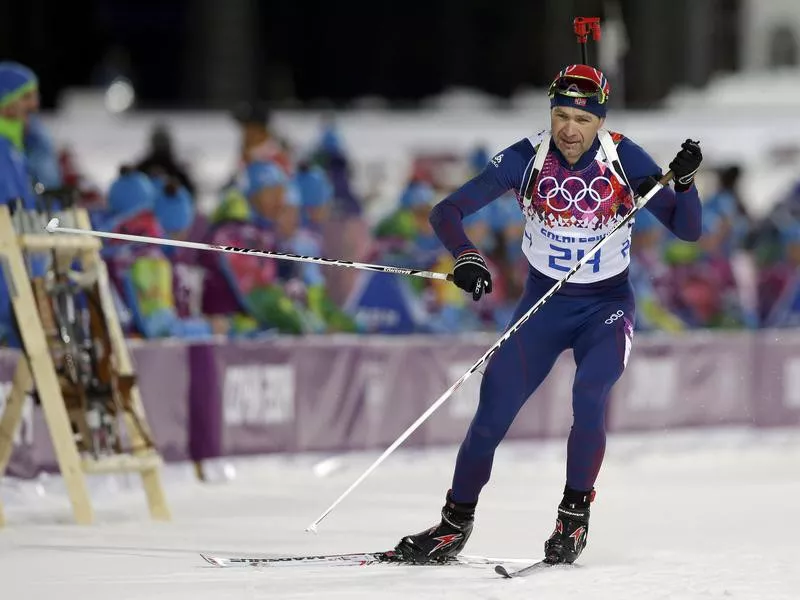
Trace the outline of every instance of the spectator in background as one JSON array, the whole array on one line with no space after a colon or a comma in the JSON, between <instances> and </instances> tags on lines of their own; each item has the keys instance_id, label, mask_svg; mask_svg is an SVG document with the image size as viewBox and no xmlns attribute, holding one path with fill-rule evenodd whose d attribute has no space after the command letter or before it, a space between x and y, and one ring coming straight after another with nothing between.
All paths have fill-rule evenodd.
<instances>
[{"instance_id":1,"label":"spectator in background","mask_svg":"<svg viewBox=\"0 0 800 600\"><path fill-rule=\"evenodd\" d=\"M289 297L302 308L306 317L306 331L311 332L354 332L357 328L354 320L333 303L326 290L326 278L321 265L310 263L286 262L283 272L283 285ZM320 200L304 197L309 191L308 187L301 191L296 178L287 184L286 203L277 220L279 247L282 251L303 256L323 256L322 239L319 230L303 225L301 212L305 203Z\"/></svg>"},{"instance_id":2,"label":"spectator in background","mask_svg":"<svg viewBox=\"0 0 800 600\"><path fill-rule=\"evenodd\" d=\"M421 333L452 334L482 329L482 321L488 318L492 310L490 306L475 307L468 305L463 294L455 294L447 281L433 280L426 280L419 285L418 294L422 301L417 318L416 331ZM478 237L484 234L487 230L480 217L472 214L464 222L465 228ZM454 261L449 254L441 253L437 259L431 266L431 270L441 272L452 272ZM404 286L410 282L401 282Z\"/></svg>"},{"instance_id":3,"label":"spectator in background","mask_svg":"<svg viewBox=\"0 0 800 600\"><path fill-rule=\"evenodd\" d=\"M30 209L35 208L34 194L30 179L28 162L24 152L24 145L26 110L26 95L34 89L35 83L16 67L16 63L0 63L0 202L5 203L18 198L22 199L24 206Z\"/></svg>"},{"instance_id":4,"label":"spectator in background","mask_svg":"<svg viewBox=\"0 0 800 600\"><path fill-rule=\"evenodd\" d=\"M795 232L800 225L800 182L795 182L784 196L754 230L754 249L753 254L759 270L758 282L759 314L763 324L767 326L774 321L773 313L779 300L784 296L786 288L791 285L798 265L793 261Z\"/></svg>"},{"instance_id":5,"label":"spectator in background","mask_svg":"<svg viewBox=\"0 0 800 600\"><path fill-rule=\"evenodd\" d=\"M288 252L300 255L319 257L324 255L321 228L326 216L332 190L323 172L317 168L302 163L290 185L290 192L287 196L288 204L281 219L282 223L280 235L282 239L282 244ZM324 286L325 278L320 265L309 263L301 265L302 278L308 286Z\"/></svg>"},{"instance_id":6,"label":"spectator in background","mask_svg":"<svg viewBox=\"0 0 800 600\"><path fill-rule=\"evenodd\" d=\"M448 319L436 320L432 315L439 313L441 307L450 297L447 287L437 286L433 281L412 277L401 278L388 274L359 272L345 305L362 329L371 333L402 334L434 330L438 325L446 330L453 329ZM375 228L371 256L366 257L367 262L375 262L388 265L430 269L443 267L437 264L440 258L446 259L440 245L432 240L432 230L427 218L436 198L435 190L425 181L412 179L400 195L397 209L382 220Z\"/></svg>"},{"instance_id":7,"label":"spectator in background","mask_svg":"<svg viewBox=\"0 0 800 600\"><path fill-rule=\"evenodd\" d=\"M737 196L735 185L739 175L739 168L733 167L718 171L719 183L717 192L704 205L703 233L695 248L685 242L674 240L668 244L666 256L671 265L672 295L673 307L692 328L736 328L757 326L758 320L757 312L755 267L748 256L741 249L750 228L749 218Z\"/></svg>"},{"instance_id":8,"label":"spectator in background","mask_svg":"<svg viewBox=\"0 0 800 600\"><path fill-rule=\"evenodd\" d=\"M11 62L3 63L20 73L26 83L26 89L21 98L23 106L25 125L23 144L28 164L28 170L34 182L42 184L45 188L54 189L62 186L62 176L58 158L54 143L38 115L40 108L39 81L35 73L29 68L19 63Z\"/></svg>"},{"instance_id":9,"label":"spectator in background","mask_svg":"<svg viewBox=\"0 0 800 600\"><path fill-rule=\"evenodd\" d=\"M207 276L204 292L204 312L229 317L233 334L239 336L255 336L270 331L293 334L306 333L317 324L304 312L305 308L287 294L284 283L294 277L294 263L243 254L215 253L204 253L201 257ZM273 162L256 161L249 163L237 185L227 191L221 204L212 216L207 241L211 244L280 251L282 242L281 236L290 233L296 226L297 217L285 209L291 201L288 177L280 166Z\"/></svg>"},{"instance_id":10,"label":"spectator in background","mask_svg":"<svg viewBox=\"0 0 800 600\"><path fill-rule=\"evenodd\" d=\"M746 250L750 249L754 224L741 199L737 184L742 172L738 166L732 165L717 170L717 190L703 206L704 216L704 231L699 243L705 254L705 261L720 274L720 278L726 287L728 310L733 318L749 328L758 327L757 273L753 258Z\"/></svg>"},{"instance_id":11,"label":"spectator in background","mask_svg":"<svg viewBox=\"0 0 800 600\"><path fill-rule=\"evenodd\" d=\"M201 261L201 251L191 248L166 246L161 249L169 259L172 266L173 293L176 312L180 319L208 319L214 334L227 334L229 329L228 319L207 317L203 312L203 292L206 273ZM177 179L162 178L154 180L157 190L154 205L154 212L159 224L167 237L180 240L193 239L202 239L202 228L197 226L198 217L193 199L188 191Z\"/></svg>"},{"instance_id":12,"label":"spectator in background","mask_svg":"<svg viewBox=\"0 0 800 600\"><path fill-rule=\"evenodd\" d=\"M325 221L321 226L325 250L330 256L345 260L366 261L372 248L371 225L363 216L363 198L354 189L351 179L351 165L342 138L332 119L326 119L321 137L310 151L308 162L323 170L332 188L332 197L325 210ZM355 270L343 269L330 274L327 280L327 289L332 298L343 306L351 296L362 277Z\"/></svg>"},{"instance_id":13,"label":"spectator in background","mask_svg":"<svg viewBox=\"0 0 800 600\"><path fill-rule=\"evenodd\" d=\"M320 166L326 173L333 187L333 193L332 212L337 215L348 216L360 216L363 211L362 202L355 192L352 186L350 161L341 136L334 122L330 120L325 123L321 136L313 155L312 162Z\"/></svg>"},{"instance_id":14,"label":"spectator in background","mask_svg":"<svg viewBox=\"0 0 800 600\"><path fill-rule=\"evenodd\" d=\"M201 318L180 318L175 304L172 266L161 246L114 241L104 247L102 255L109 267L109 274L132 318L136 332L146 338L174 337L185 338L203 338L211 335L212 329L209 322ZM154 212L159 190L147 176L131 167L126 166L121 169L119 177L110 186L107 199L108 209L102 227L113 232L164 238L164 233Z\"/></svg>"},{"instance_id":15,"label":"spectator in background","mask_svg":"<svg viewBox=\"0 0 800 600\"><path fill-rule=\"evenodd\" d=\"M288 176L292 171L291 158L287 148L271 128L271 115L267 106L259 102L246 102L238 105L233 111L232 115L240 129L240 166L244 168L254 162L269 162L279 165Z\"/></svg>"},{"instance_id":16,"label":"spectator in background","mask_svg":"<svg viewBox=\"0 0 800 600\"><path fill-rule=\"evenodd\" d=\"M28 167L23 144L25 120L25 107L23 97L34 85L17 69L7 63L0 63L0 202L6 204L21 200L24 207L30 209L35 208L35 197L28 174ZM21 344L14 318L11 302L5 278L0 275L0 340L6 345L19 348Z\"/></svg>"},{"instance_id":17,"label":"spectator in background","mask_svg":"<svg viewBox=\"0 0 800 600\"><path fill-rule=\"evenodd\" d=\"M196 213L193 199L190 190L182 184L179 179L165 178L156 178L155 183L157 190L154 203L154 211L160 225L166 235L172 239L185 240L193 225ZM178 248L170 247L164 247L168 251Z\"/></svg>"},{"instance_id":18,"label":"spectator in background","mask_svg":"<svg viewBox=\"0 0 800 600\"><path fill-rule=\"evenodd\" d=\"M442 252L441 245L434 234L428 219L431 210L436 201L436 192L428 182L413 178L400 195L398 208L377 224L374 233L383 254L387 255L387 259L396 261L401 266L411 266L419 268L427 268L439 259Z\"/></svg>"},{"instance_id":19,"label":"spectator in background","mask_svg":"<svg viewBox=\"0 0 800 600\"><path fill-rule=\"evenodd\" d=\"M470 173L470 177L474 177L482 171L489 162L492 157L489 153L487 147L483 144L478 144L469 154L467 158L468 166Z\"/></svg>"},{"instance_id":20,"label":"spectator in background","mask_svg":"<svg viewBox=\"0 0 800 600\"><path fill-rule=\"evenodd\" d=\"M333 188L330 181L324 171L318 166L313 165L306 161L298 164L297 171L294 177L294 184L299 192L301 225L310 230L321 233L322 226L329 216L333 194Z\"/></svg>"},{"instance_id":21,"label":"spectator in background","mask_svg":"<svg viewBox=\"0 0 800 600\"><path fill-rule=\"evenodd\" d=\"M781 229L781 236L785 251L785 262L784 279L781 286L764 318L764 325L768 327L783 328L800 326L800 223L788 223Z\"/></svg>"},{"instance_id":22,"label":"spectator in background","mask_svg":"<svg viewBox=\"0 0 800 600\"><path fill-rule=\"evenodd\" d=\"M62 176L62 187L77 191L79 206L88 210L93 228L97 228L102 219L107 207L105 194L96 183L92 181L83 173L73 149L68 146L64 146L59 150L58 157L59 168Z\"/></svg>"},{"instance_id":23,"label":"spectator in background","mask_svg":"<svg viewBox=\"0 0 800 600\"><path fill-rule=\"evenodd\" d=\"M742 172L737 165L720 168L717 172L717 190L703 205L704 219L708 218L708 223L705 227L705 232L699 243L705 252L713 256L724 256L730 258L737 249L744 247L746 239L752 227L752 223L738 192L737 185Z\"/></svg>"},{"instance_id":24,"label":"spectator in background","mask_svg":"<svg viewBox=\"0 0 800 600\"><path fill-rule=\"evenodd\" d=\"M768 226L762 232L761 244L778 247L769 252L771 259L762 266L760 274L759 291L764 327L796 327L800 325L800 183L796 183L789 192L774 209L766 220Z\"/></svg>"},{"instance_id":25,"label":"spectator in background","mask_svg":"<svg viewBox=\"0 0 800 600\"><path fill-rule=\"evenodd\" d=\"M136 169L146 174L152 178L163 176L176 179L188 192L193 197L196 193L196 188L184 165L178 159L175 153L172 135L165 124L156 124L151 132L150 143L147 153L136 165Z\"/></svg>"},{"instance_id":26,"label":"spectator in background","mask_svg":"<svg viewBox=\"0 0 800 600\"><path fill-rule=\"evenodd\" d=\"M657 331L677 332L687 329L686 324L668 308L669 290L668 286L669 270L663 259L664 242L666 231L657 219L650 211L642 210L637 213L632 232L631 245L630 279L637 298L636 329L644 331Z\"/></svg>"}]
</instances>

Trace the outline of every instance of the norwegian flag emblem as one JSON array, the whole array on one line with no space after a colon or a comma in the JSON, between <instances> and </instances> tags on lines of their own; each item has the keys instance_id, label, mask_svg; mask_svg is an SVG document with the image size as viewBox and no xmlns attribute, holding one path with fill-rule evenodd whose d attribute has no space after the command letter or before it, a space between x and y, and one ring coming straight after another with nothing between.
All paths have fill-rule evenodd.
<instances>
[{"instance_id":1,"label":"norwegian flag emblem","mask_svg":"<svg viewBox=\"0 0 800 600\"><path fill-rule=\"evenodd\" d=\"M607 79L601 71L588 65L579 64L571 65L560 71L551 84L549 94L553 94L559 85L566 85L567 91L575 91L575 90L587 92L592 91L598 95L598 100L602 105L606 102L611 91L609 83Z\"/></svg>"}]
</instances>

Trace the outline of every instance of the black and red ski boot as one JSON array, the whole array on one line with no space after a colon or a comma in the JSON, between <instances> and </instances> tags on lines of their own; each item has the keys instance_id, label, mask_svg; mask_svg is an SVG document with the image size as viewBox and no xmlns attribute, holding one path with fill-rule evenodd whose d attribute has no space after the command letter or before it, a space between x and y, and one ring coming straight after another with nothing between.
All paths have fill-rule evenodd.
<instances>
[{"instance_id":1,"label":"black and red ski boot","mask_svg":"<svg viewBox=\"0 0 800 600\"><path fill-rule=\"evenodd\" d=\"M416 564L439 563L444 562L457 556L464 547L472 531L473 526L476 503L467 504L454 502L451 497L451 491L448 491L445 504L441 512L441 522L437 525L417 534L403 537L394 549L403 561Z\"/></svg>"},{"instance_id":2,"label":"black and red ski boot","mask_svg":"<svg viewBox=\"0 0 800 600\"><path fill-rule=\"evenodd\" d=\"M551 564L572 564L579 556L587 544L590 510L590 504L595 498L595 490L583 491L574 490L566 486L564 492L564 496L558 508L558 513L555 530L544 544L545 556L544 562Z\"/></svg>"}]
</instances>

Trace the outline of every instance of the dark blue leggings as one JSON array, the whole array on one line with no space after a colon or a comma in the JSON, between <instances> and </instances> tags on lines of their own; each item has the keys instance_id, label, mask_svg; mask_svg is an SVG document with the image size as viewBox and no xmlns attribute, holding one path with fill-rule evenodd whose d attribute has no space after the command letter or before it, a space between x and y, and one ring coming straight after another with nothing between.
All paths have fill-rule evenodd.
<instances>
[{"instance_id":1,"label":"dark blue leggings","mask_svg":"<svg viewBox=\"0 0 800 600\"><path fill-rule=\"evenodd\" d=\"M610 389L622 374L630 347L635 308L633 293L629 282L625 281L611 288L585 295L555 295L492 356L485 370L480 390L479 406L458 454L452 486L452 498L459 502L477 502L481 489L489 480L495 451L521 408L546 377L560 354L567 349L572 348L577 368L573 385L573 422L567 446L567 485L576 490L592 490L606 450L605 418ZM551 282L529 276L525 291L511 320L512 325L549 289Z\"/></svg>"}]
</instances>

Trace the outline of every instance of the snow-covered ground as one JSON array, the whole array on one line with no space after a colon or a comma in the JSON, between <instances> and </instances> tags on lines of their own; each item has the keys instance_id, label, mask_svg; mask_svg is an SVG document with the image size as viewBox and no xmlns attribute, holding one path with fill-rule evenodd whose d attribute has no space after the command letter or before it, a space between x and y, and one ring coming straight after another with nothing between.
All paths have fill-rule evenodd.
<instances>
[{"instance_id":1,"label":"snow-covered ground","mask_svg":"<svg viewBox=\"0 0 800 600\"><path fill-rule=\"evenodd\" d=\"M147 519L142 492L123 481L93 480L93 497L98 523L87 527L72 525L68 504L60 494L57 478L35 484L5 481L0 492L6 504L7 528L0 531L0 591L8 600L69 599L93 600L258 599L446 599L586 598L591 600L729 598L768 600L800 598L800 519L796 519L800 486L800 431L699 431L612 437L593 509L589 543L578 568L540 572L529 579L503 580L490 567L295 567L219 569L204 564L197 553L273 555L355 552L389 548L404 534L420 530L435 521L450 477L455 447L423 452L402 451L391 457L321 523L317 536L303 531L373 460L377 454L350 455L315 469L322 456L274 457L236 461L233 480L203 485L194 481L188 466L169 466L165 478L174 521L160 524ZM498 454L492 481L483 493L467 554L535 560L551 531L563 481L564 443L560 441L541 443L506 443Z\"/></svg>"}]
</instances>

